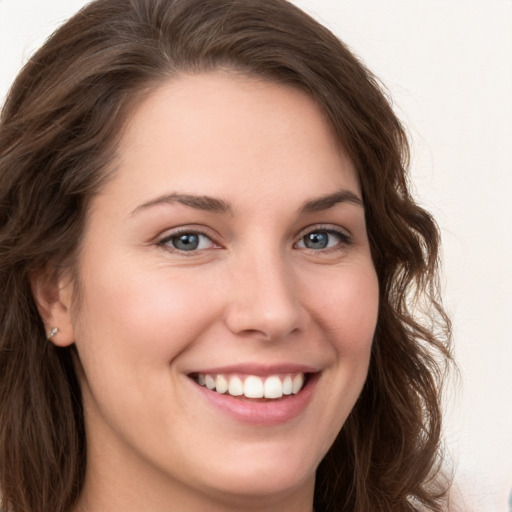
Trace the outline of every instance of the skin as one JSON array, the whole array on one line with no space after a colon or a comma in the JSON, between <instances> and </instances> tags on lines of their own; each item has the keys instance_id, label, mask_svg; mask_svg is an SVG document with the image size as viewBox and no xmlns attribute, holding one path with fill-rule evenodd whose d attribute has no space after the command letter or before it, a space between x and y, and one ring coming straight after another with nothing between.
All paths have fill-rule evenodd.
<instances>
[{"instance_id":1,"label":"skin","mask_svg":"<svg viewBox=\"0 0 512 512\"><path fill-rule=\"evenodd\" d=\"M77 285L67 274L59 277L56 294L36 289L47 325L61 328L51 341L63 347L75 342L81 363L88 447L86 482L77 510L169 511L215 511L277 510L312 512L315 470L344 423L360 393L366 377L378 308L378 285L370 253L362 203L346 199L347 193L362 198L355 169L337 142L326 119L312 99L296 89L218 72L177 78L161 86L135 110L121 139L115 175L92 201L76 270L81 287L80 302L74 301ZM200 388L189 376L192 371L241 363L259 365L288 364L314 366L318 377L309 402L294 419L275 425L257 425L239 421L205 400ZM158 200L168 193L218 198L230 211L209 211L174 200ZM177 249L171 236L179 229L202 234L199 249L187 252ZM317 232L328 240L327 248L308 247L304 235ZM346 191L334 201L304 210L305 203Z\"/></svg>"}]
</instances>

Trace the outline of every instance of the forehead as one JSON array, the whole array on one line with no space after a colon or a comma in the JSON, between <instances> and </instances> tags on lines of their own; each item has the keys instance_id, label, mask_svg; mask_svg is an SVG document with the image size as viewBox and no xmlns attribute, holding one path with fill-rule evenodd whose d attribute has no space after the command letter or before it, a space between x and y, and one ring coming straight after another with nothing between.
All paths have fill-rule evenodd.
<instances>
[{"instance_id":1,"label":"forehead","mask_svg":"<svg viewBox=\"0 0 512 512\"><path fill-rule=\"evenodd\" d=\"M109 186L115 184L139 196L166 191L156 189L166 187L178 191L191 188L198 192L221 196L254 190L282 193L285 186L288 193L322 195L342 186L352 188L354 192L359 192L359 184L352 163L343 150L324 114L313 99L302 91L256 78L218 72L177 77L157 88L137 106L129 118L118 148L118 175Z\"/></svg>"}]
</instances>

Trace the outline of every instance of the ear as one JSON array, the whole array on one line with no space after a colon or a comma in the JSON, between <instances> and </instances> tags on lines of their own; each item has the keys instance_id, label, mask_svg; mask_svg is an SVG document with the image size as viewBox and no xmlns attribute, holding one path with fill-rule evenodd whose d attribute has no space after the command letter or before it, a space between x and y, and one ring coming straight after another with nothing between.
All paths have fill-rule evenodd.
<instances>
[{"instance_id":1,"label":"ear","mask_svg":"<svg viewBox=\"0 0 512 512\"><path fill-rule=\"evenodd\" d=\"M57 346L64 347L73 344L75 340L71 310L72 301L74 294L74 281L69 271L61 272L57 271L53 265L49 263L45 267L33 272L30 276L30 282L34 298L45 327L47 335L55 328L59 328L55 335L51 337L50 341Z\"/></svg>"}]
</instances>

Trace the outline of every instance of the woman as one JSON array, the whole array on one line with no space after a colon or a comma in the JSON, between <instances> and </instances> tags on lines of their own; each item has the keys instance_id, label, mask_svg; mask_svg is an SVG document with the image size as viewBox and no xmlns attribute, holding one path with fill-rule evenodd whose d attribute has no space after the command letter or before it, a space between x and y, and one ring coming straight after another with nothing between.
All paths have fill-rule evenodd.
<instances>
[{"instance_id":1,"label":"woman","mask_svg":"<svg viewBox=\"0 0 512 512\"><path fill-rule=\"evenodd\" d=\"M12 511L195 510L380 511L443 510L445 489L439 484L440 385L448 352L448 322L436 298L438 232L432 218L412 201L407 188L405 134L372 76L330 32L283 0L100 0L90 4L58 30L26 66L13 85L2 113L0 137L2 307L0 425L3 507ZM423 305L423 323L412 315L411 304Z\"/></svg>"}]
</instances>

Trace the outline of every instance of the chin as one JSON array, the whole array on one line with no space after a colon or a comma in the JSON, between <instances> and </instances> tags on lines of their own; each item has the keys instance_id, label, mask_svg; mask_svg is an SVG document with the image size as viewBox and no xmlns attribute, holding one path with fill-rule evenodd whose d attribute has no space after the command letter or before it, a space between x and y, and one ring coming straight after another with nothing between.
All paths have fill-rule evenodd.
<instances>
[{"instance_id":1,"label":"chin","mask_svg":"<svg viewBox=\"0 0 512 512\"><path fill-rule=\"evenodd\" d=\"M256 499L275 498L281 496L288 496L306 488L313 488L316 470L321 458L308 453L295 451L287 447L269 446L265 448L261 447L252 450L248 449L236 457L229 457L216 467L210 467L207 471L206 485L216 489L219 493Z\"/></svg>"},{"instance_id":2,"label":"chin","mask_svg":"<svg viewBox=\"0 0 512 512\"><path fill-rule=\"evenodd\" d=\"M228 501L234 502L239 501L246 504L249 498L251 502L260 501L262 505L266 502L275 504L296 494L302 494L305 489L314 489L315 472L287 471L279 471L279 467L262 471L251 470L247 472L242 468L231 473L225 471L221 481L209 482L210 494L216 494Z\"/></svg>"}]
</instances>

